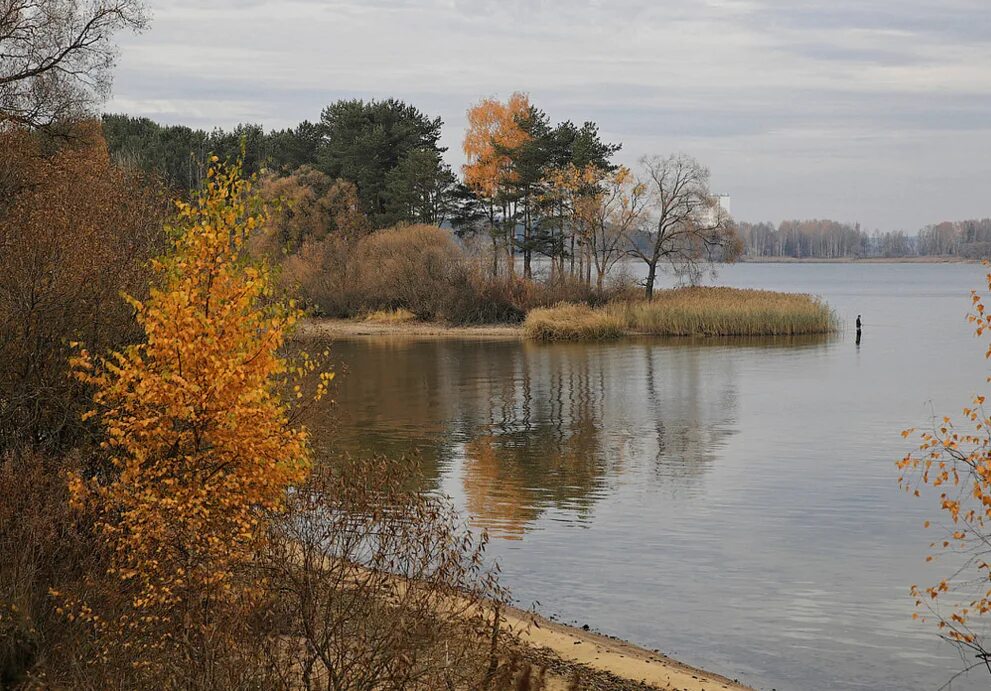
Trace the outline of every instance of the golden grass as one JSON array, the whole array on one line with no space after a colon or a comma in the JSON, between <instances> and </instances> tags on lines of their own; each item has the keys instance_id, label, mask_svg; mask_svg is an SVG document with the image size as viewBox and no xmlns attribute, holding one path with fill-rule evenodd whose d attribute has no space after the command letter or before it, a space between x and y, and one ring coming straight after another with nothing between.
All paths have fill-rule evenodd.
<instances>
[{"instance_id":1,"label":"golden grass","mask_svg":"<svg viewBox=\"0 0 991 691\"><path fill-rule=\"evenodd\" d=\"M416 321L416 315L412 312L404 308L389 310L378 310L370 312L364 315L363 321L372 323L389 324L401 324Z\"/></svg>"},{"instance_id":2,"label":"golden grass","mask_svg":"<svg viewBox=\"0 0 991 691\"><path fill-rule=\"evenodd\" d=\"M583 304L560 303L552 307L534 309L529 312L523 324L523 333L528 338L547 341L568 340L601 340L619 337L623 332L623 324L617 316L595 309Z\"/></svg>"},{"instance_id":3,"label":"golden grass","mask_svg":"<svg viewBox=\"0 0 991 691\"><path fill-rule=\"evenodd\" d=\"M838 329L838 321L832 309L820 299L810 295L729 288L692 287L657 292L652 302L642 301L609 304L603 309L619 320L627 331L656 335L679 336L770 336L830 333Z\"/></svg>"}]
</instances>

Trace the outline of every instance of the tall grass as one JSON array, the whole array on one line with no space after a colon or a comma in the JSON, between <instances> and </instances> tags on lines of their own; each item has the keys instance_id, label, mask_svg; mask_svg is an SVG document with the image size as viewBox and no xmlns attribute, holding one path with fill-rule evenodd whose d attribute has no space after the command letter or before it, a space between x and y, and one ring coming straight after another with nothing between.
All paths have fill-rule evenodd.
<instances>
[{"instance_id":1,"label":"tall grass","mask_svg":"<svg viewBox=\"0 0 991 691\"><path fill-rule=\"evenodd\" d=\"M830 333L838 328L838 321L832 309L820 299L810 295L718 287L693 287L661 291L650 301L612 303L605 308L606 312L620 320L626 330L645 334L675 336L769 336Z\"/></svg>"},{"instance_id":2,"label":"tall grass","mask_svg":"<svg viewBox=\"0 0 991 691\"><path fill-rule=\"evenodd\" d=\"M623 324L618 316L606 312L602 309L595 309L583 304L561 303L552 307L534 309L529 312L523 324L523 331L525 336L532 339L549 341L564 340L602 340L619 337L623 332Z\"/></svg>"},{"instance_id":3,"label":"tall grass","mask_svg":"<svg viewBox=\"0 0 991 691\"><path fill-rule=\"evenodd\" d=\"M672 336L787 336L830 333L838 328L838 320L830 307L814 296L758 290L692 287L657 292L652 301L617 301L596 309L583 305L561 303L551 308L531 310L524 323L524 335L539 340L592 340L614 338L624 333Z\"/></svg>"}]
</instances>

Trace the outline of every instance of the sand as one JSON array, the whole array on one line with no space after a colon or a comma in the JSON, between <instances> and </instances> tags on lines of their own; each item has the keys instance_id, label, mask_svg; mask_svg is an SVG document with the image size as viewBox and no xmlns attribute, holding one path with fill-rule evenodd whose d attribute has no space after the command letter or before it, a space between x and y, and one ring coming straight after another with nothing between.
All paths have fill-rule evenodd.
<instances>
[{"instance_id":1,"label":"sand","mask_svg":"<svg viewBox=\"0 0 991 691\"><path fill-rule=\"evenodd\" d=\"M573 663L606 673L623 680L642 683L649 687L683 691L747 691L751 688L721 676L691 667L658 653L652 652L628 643L592 632L559 624L528 612L512 610L505 613L506 621L517 630L523 642L532 647L546 650L567 663ZM557 673L549 679L549 689L567 689L567 676Z\"/></svg>"},{"instance_id":2,"label":"sand","mask_svg":"<svg viewBox=\"0 0 991 691\"><path fill-rule=\"evenodd\" d=\"M301 324L300 333L303 337L321 337L344 338L376 336L389 336L411 338L440 338L483 339L490 340L497 339L512 340L522 338L522 328L518 325L451 326L440 323L422 322L388 323L368 322L356 320L315 318L306 320Z\"/></svg>"}]
</instances>

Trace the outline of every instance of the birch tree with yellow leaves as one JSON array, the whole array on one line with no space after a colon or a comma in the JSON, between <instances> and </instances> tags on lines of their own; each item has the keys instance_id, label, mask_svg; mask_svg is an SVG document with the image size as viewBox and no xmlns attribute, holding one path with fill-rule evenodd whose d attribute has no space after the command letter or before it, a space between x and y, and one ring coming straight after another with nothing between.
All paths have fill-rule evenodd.
<instances>
[{"instance_id":1,"label":"birch tree with yellow leaves","mask_svg":"<svg viewBox=\"0 0 991 691\"><path fill-rule=\"evenodd\" d=\"M129 298L145 340L97 361L83 348L73 362L77 377L94 387L94 409L88 413L103 426L106 464L91 477L71 477L70 493L77 508L90 508L107 553L108 575L126 596L115 619L100 618L86 602L67 600L68 615L90 620L99 638L148 647L148 656L135 649L136 665L152 659L203 665L202 674L211 675L210 664L198 652L217 648L205 642L217 633L216 611L232 612L231 601L249 601L261 588L238 573L255 558L266 537L267 517L281 511L289 488L305 481L311 464L306 431L291 424L291 410L284 394L287 380L314 367L304 358L301 365L291 364L279 353L302 313L293 303L276 301L268 269L245 261L241 245L262 220L262 209L238 169L215 164L204 189L192 203L179 203L177 221L170 230L174 248L152 266L157 277L145 302ZM330 374L321 375L317 395L325 391Z\"/></svg>"}]
</instances>

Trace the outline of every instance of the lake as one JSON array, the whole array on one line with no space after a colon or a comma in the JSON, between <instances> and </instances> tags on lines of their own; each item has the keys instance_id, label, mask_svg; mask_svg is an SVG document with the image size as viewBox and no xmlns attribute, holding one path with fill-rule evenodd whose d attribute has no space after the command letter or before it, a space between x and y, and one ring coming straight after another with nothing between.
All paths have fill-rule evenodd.
<instances>
[{"instance_id":1,"label":"lake","mask_svg":"<svg viewBox=\"0 0 991 691\"><path fill-rule=\"evenodd\" d=\"M715 284L812 293L826 298L844 321L847 330L833 337L755 341L637 340L591 345L386 338L335 341L331 349L339 371L333 433L316 433L322 454L342 448L358 453L419 454L431 485L446 494L493 537L490 550L516 600L564 622L583 624L758 687L782 689L936 689L964 664L953 649L937 639L934 626L912 621L911 583L930 584L951 573L950 563L925 564L928 543L938 535L921 524L938 513L935 495L914 498L898 491L895 463L912 445L899 434L908 426L925 426L934 412L955 416L983 386L989 368L966 320L970 289L983 286L984 268L965 264L744 264L721 269ZM988 688L987 673L955 681L953 689ZM863 314L864 340L855 346L852 323Z\"/></svg>"}]
</instances>

